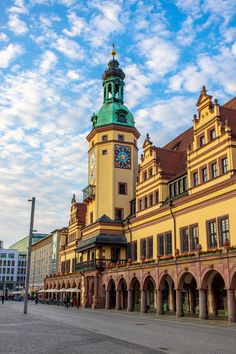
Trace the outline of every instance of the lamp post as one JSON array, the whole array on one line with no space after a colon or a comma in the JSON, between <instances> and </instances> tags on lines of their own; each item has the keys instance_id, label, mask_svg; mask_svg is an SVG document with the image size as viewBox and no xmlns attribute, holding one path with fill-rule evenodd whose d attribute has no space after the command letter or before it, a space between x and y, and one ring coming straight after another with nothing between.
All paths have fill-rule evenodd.
<instances>
[{"instance_id":1,"label":"lamp post","mask_svg":"<svg viewBox=\"0 0 236 354\"><path fill-rule=\"evenodd\" d=\"M28 300L29 285L30 275L30 271L31 255L32 245L33 227L34 219L35 201L35 197L31 197L33 198L29 200L27 200L31 202L31 213L30 224L29 241L28 248L27 267L26 272L25 289L24 308L24 314L27 314Z\"/></svg>"}]
</instances>

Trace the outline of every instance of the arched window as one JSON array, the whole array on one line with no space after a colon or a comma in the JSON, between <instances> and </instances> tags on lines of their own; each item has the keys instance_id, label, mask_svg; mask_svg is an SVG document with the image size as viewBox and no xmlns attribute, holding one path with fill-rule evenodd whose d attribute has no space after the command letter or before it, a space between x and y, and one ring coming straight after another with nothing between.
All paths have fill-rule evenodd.
<instances>
[{"instance_id":1,"label":"arched window","mask_svg":"<svg viewBox=\"0 0 236 354\"><path fill-rule=\"evenodd\" d=\"M114 95L115 93L115 98L117 98L118 100L119 96L119 85L117 82L115 85L115 90Z\"/></svg>"},{"instance_id":2,"label":"arched window","mask_svg":"<svg viewBox=\"0 0 236 354\"><path fill-rule=\"evenodd\" d=\"M112 98L112 86L111 82L108 86L108 97L109 99Z\"/></svg>"}]
</instances>

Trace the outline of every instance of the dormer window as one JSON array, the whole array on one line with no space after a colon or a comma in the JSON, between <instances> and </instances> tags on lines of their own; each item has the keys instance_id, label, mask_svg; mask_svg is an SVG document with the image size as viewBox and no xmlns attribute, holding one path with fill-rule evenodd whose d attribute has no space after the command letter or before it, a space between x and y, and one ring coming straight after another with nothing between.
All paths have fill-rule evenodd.
<instances>
[{"instance_id":1,"label":"dormer window","mask_svg":"<svg viewBox=\"0 0 236 354\"><path fill-rule=\"evenodd\" d=\"M117 118L118 122L124 123L127 123L126 118L124 114L119 114L118 119Z\"/></svg>"}]
</instances>

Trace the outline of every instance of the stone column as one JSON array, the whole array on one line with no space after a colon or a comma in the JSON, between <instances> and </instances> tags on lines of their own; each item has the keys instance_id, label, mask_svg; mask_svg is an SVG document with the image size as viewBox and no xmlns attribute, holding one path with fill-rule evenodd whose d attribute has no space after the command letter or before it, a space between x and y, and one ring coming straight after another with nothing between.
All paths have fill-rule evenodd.
<instances>
[{"instance_id":1,"label":"stone column","mask_svg":"<svg viewBox=\"0 0 236 354\"><path fill-rule=\"evenodd\" d=\"M146 290L141 290L141 307L140 311L143 313L147 312L146 299Z\"/></svg>"},{"instance_id":2,"label":"stone column","mask_svg":"<svg viewBox=\"0 0 236 354\"><path fill-rule=\"evenodd\" d=\"M121 292L120 290L116 290L116 305L115 309L117 310L121 310Z\"/></svg>"},{"instance_id":3,"label":"stone column","mask_svg":"<svg viewBox=\"0 0 236 354\"><path fill-rule=\"evenodd\" d=\"M162 290L157 290L157 315L163 315L163 311L162 298Z\"/></svg>"},{"instance_id":4,"label":"stone column","mask_svg":"<svg viewBox=\"0 0 236 354\"><path fill-rule=\"evenodd\" d=\"M106 290L106 298L105 309L107 309L105 310L110 309L110 291L108 290Z\"/></svg>"},{"instance_id":5,"label":"stone column","mask_svg":"<svg viewBox=\"0 0 236 354\"><path fill-rule=\"evenodd\" d=\"M199 318L202 319L206 319L208 318L207 309L207 302L206 291L202 289L200 290L199 291Z\"/></svg>"},{"instance_id":6,"label":"stone column","mask_svg":"<svg viewBox=\"0 0 236 354\"><path fill-rule=\"evenodd\" d=\"M228 318L229 322L236 322L236 303L235 294L235 290L228 289L227 292L228 311Z\"/></svg>"},{"instance_id":7,"label":"stone column","mask_svg":"<svg viewBox=\"0 0 236 354\"><path fill-rule=\"evenodd\" d=\"M182 290L176 290L176 317L182 317L183 315L183 311L182 296Z\"/></svg>"},{"instance_id":8,"label":"stone column","mask_svg":"<svg viewBox=\"0 0 236 354\"><path fill-rule=\"evenodd\" d=\"M129 311L129 312L133 310L133 303L132 290L128 290L128 298L127 311Z\"/></svg>"}]
</instances>

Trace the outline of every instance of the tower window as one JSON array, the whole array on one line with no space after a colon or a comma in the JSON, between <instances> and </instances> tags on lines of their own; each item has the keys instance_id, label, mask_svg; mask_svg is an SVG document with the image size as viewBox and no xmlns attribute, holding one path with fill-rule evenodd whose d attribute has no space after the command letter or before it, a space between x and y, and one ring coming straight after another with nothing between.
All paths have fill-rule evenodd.
<instances>
[{"instance_id":1,"label":"tower window","mask_svg":"<svg viewBox=\"0 0 236 354\"><path fill-rule=\"evenodd\" d=\"M223 158L221 161L222 172L223 174L228 172L228 165L227 158Z\"/></svg>"},{"instance_id":2,"label":"tower window","mask_svg":"<svg viewBox=\"0 0 236 354\"><path fill-rule=\"evenodd\" d=\"M123 208L115 208L115 219L118 220L122 220L123 218Z\"/></svg>"},{"instance_id":3,"label":"tower window","mask_svg":"<svg viewBox=\"0 0 236 354\"><path fill-rule=\"evenodd\" d=\"M90 223L93 223L93 212L90 212Z\"/></svg>"},{"instance_id":4,"label":"tower window","mask_svg":"<svg viewBox=\"0 0 236 354\"><path fill-rule=\"evenodd\" d=\"M127 193L127 183L120 183L119 182L118 187L119 194L124 195L128 194Z\"/></svg>"},{"instance_id":5,"label":"tower window","mask_svg":"<svg viewBox=\"0 0 236 354\"><path fill-rule=\"evenodd\" d=\"M194 187L198 185L199 184L198 173L199 172L194 172L193 175L193 183Z\"/></svg>"},{"instance_id":6,"label":"tower window","mask_svg":"<svg viewBox=\"0 0 236 354\"><path fill-rule=\"evenodd\" d=\"M108 139L108 135L103 135L102 137L102 141L107 141Z\"/></svg>"},{"instance_id":7,"label":"tower window","mask_svg":"<svg viewBox=\"0 0 236 354\"><path fill-rule=\"evenodd\" d=\"M107 150L102 150L102 155L107 155Z\"/></svg>"},{"instance_id":8,"label":"tower window","mask_svg":"<svg viewBox=\"0 0 236 354\"><path fill-rule=\"evenodd\" d=\"M110 83L108 86L108 98L112 98L112 86Z\"/></svg>"},{"instance_id":9,"label":"tower window","mask_svg":"<svg viewBox=\"0 0 236 354\"><path fill-rule=\"evenodd\" d=\"M118 134L118 140L120 141L124 141L124 135L120 134Z\"/></svg>"},{"instance_id":10,"label":"tower window","mask_svg":"<svg viewBox=\"0 0 236 354\"><path fill-rule=\"evenodd\" d=\"M119 86L116 82L115 87L115 98L119 98Z\"/></svg>"},{"instance_id":11,"label":"tower window","mask_svg":"<svg viewBox=\"0 0 236 354\"><path fill-rule=\"evenodd\" d=\"M126 118L124 114L120 114L118 117L118 122L124 123L128 122L126 120Z\"/></svg>"},{"instance_id":12,"label":"tower window","mask_svg":"<svg viewBox=\"0 0 236 354\"><path fill-rule=\"evenodd\" d=\"M202 169L202 180L203 184L205 181L206 183L208 179L207 174L207 168L206 167Z\"/></svg>"}]
</instances>

